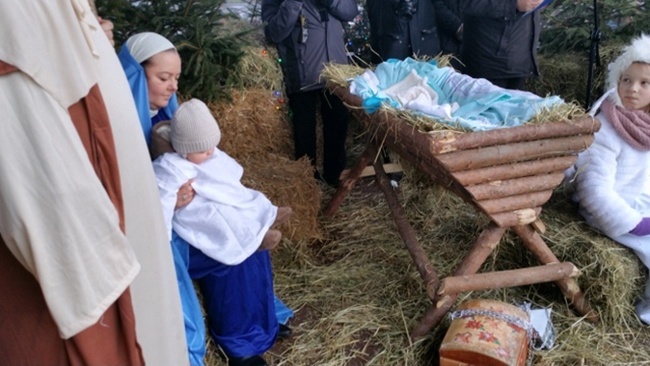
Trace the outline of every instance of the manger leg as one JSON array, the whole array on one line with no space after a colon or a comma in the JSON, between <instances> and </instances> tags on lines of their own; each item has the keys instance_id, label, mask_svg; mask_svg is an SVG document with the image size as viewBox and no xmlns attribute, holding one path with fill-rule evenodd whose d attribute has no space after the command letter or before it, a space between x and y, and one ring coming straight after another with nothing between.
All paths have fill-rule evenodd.
<instances>
[{"instance_id":1,"label":"manger leg","mask_svg":"<svg viewBox=\"0 0 650 366\"><path fill-rule=\"evenodd\" d=\"M488 227L481 233L468 253L461 263L456 269L452 275L458 276L476 273L487 258L497 246L505 232L506 228L498 227L495 223L490 223ZM411 332L411 338L417 338L424 336L438 325L449 310L457 298L458 294L449 294L441 297L430 306L421 320Z\"/></svg>"},{"instance_id":2,"label":"manger leg","mask_svg":"<svg viewBox=\"0 0 650 366\"><path fill-rule=\"evenodd\" d=\"M518 225L511 228L521 239L525 247L532 252L535 257L543 264L555 263L559 263L558 259L531 225ZM594 322L598 322L598 315L591 307L586 299L584 294L579 287L576 280L572 278L566 278L555 281L555 283L581 316L585 316L588 321Z\"/></svg>"},{"instance_id":3,"label":"manger leg","mask_svg":"<svg viewBox=\"0 0 650 366\"><path fill-rule=\"evenodd\" d=\"M427 255L419 242L413 229L407 219L403 209L391 185L390 181L383 168L383 163L379 161L374 161L374 167L377 181L376 181L385 196L400 235L425 284L428 296L432 301L436 298L436 293L440 284L437 272L428 259Z\"/></svg>"},{"instance_id":4,"label":"manger leg","mask_svg":"<svg viewBox=\"0 0 650 366\"><path fill-rule=\"evenodd\" d=\"M377 149L373 141L369 141L367 146L356 165L351 169L347 177L343 180L335 193L323 211L323 216L329 218L333 216L340 206L345 197L352 189L361 175L364 169L377 153Z\"/></svg>"}]
</instances>

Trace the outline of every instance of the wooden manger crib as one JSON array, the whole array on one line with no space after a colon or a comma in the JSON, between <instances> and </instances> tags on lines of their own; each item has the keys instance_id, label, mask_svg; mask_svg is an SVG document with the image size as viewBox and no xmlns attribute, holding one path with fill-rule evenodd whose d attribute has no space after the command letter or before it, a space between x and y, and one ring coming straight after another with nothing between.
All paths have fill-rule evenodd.
<instances>
[{"instance_id":1,"label":"wooden manger crib","mask_svg":"<svg viewBox=\"0 0 650 366\"><path fill-rule=\"evenodd\" d=\"M420 321L412 330L411 334L414 339L425 335L440 324L461 292L520 286L544 282L554 282L579 314L594 322L598 319L574 278L579 272L571 262L560 262L541 237L545 227L539 218L542 207L550 198L554 190L563 181L563 172L575 162L577 155L593 143L593 135L600 127L596 120L588 116L566 121L552 121L484 132L459 133L454 131L421 132L412 125L383 109L369 116L361 107L362 99L348 92L348 87L329 82L327 87L343 101L372 137L357 164L352 167L322 213L326 217L333 216L368 164L373 163L376 179L386 199L403 241L423 280L431 304ZM375 160L378 149L384 145L431 178L435 184L440 184L486 215L490 220L454 272L441 280L409 223L381 163ZM542 265L498 272L477 273L509 228Z\"/></svg>"}]
</instances>

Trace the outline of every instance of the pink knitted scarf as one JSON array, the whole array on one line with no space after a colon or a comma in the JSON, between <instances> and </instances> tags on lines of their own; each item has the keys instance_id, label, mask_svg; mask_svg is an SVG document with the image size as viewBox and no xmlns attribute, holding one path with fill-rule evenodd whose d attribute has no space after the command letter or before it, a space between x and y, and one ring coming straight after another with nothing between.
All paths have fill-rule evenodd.
<instances>
[{"instance_id":1,"label":"pink knitted scarf","mask_svg":"<svg viewBox=\"0 0 650 366\"><path fill-rule=\"evenodd\" d=\"M616 105L608 98L602 102L601 109L609 120L619 136L637 150L646 151L650 151L650 114L637 110L628 110L622 107Z\"/></svg>"}]
</instances>

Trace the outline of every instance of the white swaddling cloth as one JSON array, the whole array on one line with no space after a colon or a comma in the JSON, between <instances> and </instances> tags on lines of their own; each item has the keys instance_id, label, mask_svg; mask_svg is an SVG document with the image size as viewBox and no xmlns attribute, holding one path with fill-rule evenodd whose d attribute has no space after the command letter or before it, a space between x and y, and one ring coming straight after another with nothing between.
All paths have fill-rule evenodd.
<instances>
[{"instance_id":1,"label":"white swaddling cloth","mask_svg":"<svg viewBox=\"0 0 650 366\"><path fill-rule=\"evenodd\" d=\"M258 191L245 187L241 182L244 168L224 152L216 148L213 155L202 164L195 164L175 153L166 153L154 162L154 168L161 196L165 218L170 236L172 227L176 233L193 246L208 256L226 265L235 265L241 263L258 249L264 236L275 220L278 208L272 204L265 195ZM191 184L197 194L187 206L175 210L177 192L181 185L192 178L196 180Z\"/></svg>"}]
</instances>

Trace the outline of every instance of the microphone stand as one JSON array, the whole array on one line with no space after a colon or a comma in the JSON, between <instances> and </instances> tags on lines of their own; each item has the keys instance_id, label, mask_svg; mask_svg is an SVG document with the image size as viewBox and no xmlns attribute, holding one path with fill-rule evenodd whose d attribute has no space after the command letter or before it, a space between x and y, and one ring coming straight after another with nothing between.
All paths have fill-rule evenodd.
<instances>
[{"instance_id":1,"label":"microphone stand","mask_svg":"<svg viewBox=\"0 0 650 366\"><path fill-rule=\"evenodd\" d=\"M598 45L601 38L601 32L599 28L599 22L597 0L593 0L593 15L594 13L593 27L590 36L591 43L590 48L588 74L587 87L585 105L585 109L588 110L591 105L591 98L594 75L594 64L600 69L601 65Z\"/></svg>"}]
</instances>

